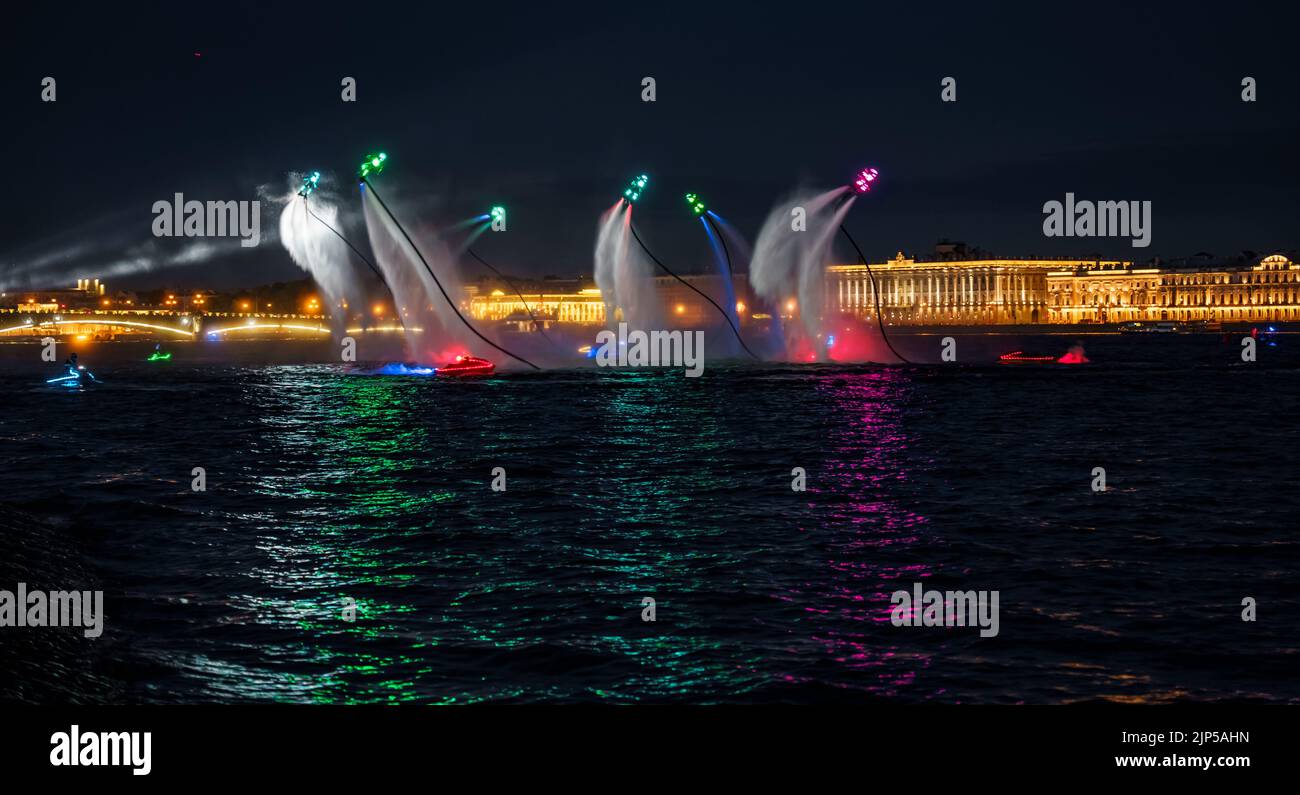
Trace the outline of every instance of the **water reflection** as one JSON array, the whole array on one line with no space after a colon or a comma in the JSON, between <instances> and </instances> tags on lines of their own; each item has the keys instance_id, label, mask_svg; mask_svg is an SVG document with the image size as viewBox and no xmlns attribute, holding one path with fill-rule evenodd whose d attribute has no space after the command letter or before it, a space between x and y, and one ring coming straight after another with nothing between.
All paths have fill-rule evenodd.
<instances>
[{"instance_id":1,"label":"water reflection","mask_svg":"<svg viewBox=\"0 0 1300 795\"><path fill-rule=\"evenodd\" d=\"M826 455L818 472L809 474L809 495L818 510L818 522L807 530L821 536L826 560L819 578L804 582L786 594L788 600L802 605L807 615L802 627L836 664L869 676L848 678L851 687L889 696L914 684L919 672L930 664L930 654L903 650L890 623L890 594L932 574L933 568L924 558L922 539L929 527L926 518L908 509L898 496L909 474L905 462L909 444L902 417L913 384L905 370L883 369L865 372L831 373L818 378L816 388L826 419Z\"/></svg>"}]
</instances>

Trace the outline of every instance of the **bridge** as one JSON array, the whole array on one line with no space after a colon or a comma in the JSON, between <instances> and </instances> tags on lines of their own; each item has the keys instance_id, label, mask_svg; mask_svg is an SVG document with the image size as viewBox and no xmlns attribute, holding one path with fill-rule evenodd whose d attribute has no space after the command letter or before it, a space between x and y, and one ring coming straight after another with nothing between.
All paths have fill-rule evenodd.
<instances>
[{"instance_id":1,"label":"bridge","mask_svg":"<svg viewBox=\"0 0 1300 795\"><path fill-rule=\"evenodd\" d=\"M163 338L168 339L213 339L247 337L325 337L333 333L329 320L325 315L258 313L185 313L162 310L111 311L105 310L81 310L54 312L21 312L14 310L0 310L0 340L11 338L72 336L84 339L106 340ZM400 324L345 328L346 334L401 333L405 330Z\"/></svg>"}]
</instances>

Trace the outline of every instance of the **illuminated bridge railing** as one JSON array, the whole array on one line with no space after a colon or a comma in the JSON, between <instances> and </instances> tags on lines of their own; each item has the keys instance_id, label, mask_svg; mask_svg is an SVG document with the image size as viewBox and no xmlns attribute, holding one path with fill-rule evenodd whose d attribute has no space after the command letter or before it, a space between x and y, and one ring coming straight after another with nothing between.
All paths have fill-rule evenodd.
<instances>
[{"instance_id":1,"label":"illuminated bridge railing","mask_svg":"<svg viewBox=\"0 0 1300 795\"><path fill-rule=\"evenodd\" d=\"M56 312L22 312L9 308L0 310L0 339L22 336L100 335L151 336L161 335L175 339L215 339L262 335L327 336L333 333L329 318L318 314L223 312L199 313L173 312L169 310L128 309L118 310L92 309ZM366 327L357 322L343 330L347 334L401 334L408 329L393 321L380 321Z\"/></svg>"},{"instance_id":2,"label":"illuminated bridge railing","mask_svg":"<svg viewBox=\"0 0 1300 795\"><path fill-rule=\"evenodd\" d=\"M63 315L47 317L31 317L19 322L0 323L0 336L50 336L69 333L85 333L89 330L107 330L120 329L133 333L158 332L177 337L192 338L195 333L191 323L167 322L163 319L154 320L135 317L108 317L92 315Z\"/></svg>"},{"instance_id":3,"label":"illuminated bridge railing","mask_svg":"<svg viewBox=\"0 0 1300 795\"><path fill-rule=\"evenodd\" d=\"M22 313L9 311L0 316L0 338L13 337L112 334L151 336L161 334L170 338L189 339L203 338L214 339L253 335L329 336L333 330L327 318L320 315L289 314L217 313L200 315L164 312L112 312L98 311L47 313ZM390 322L369 326L350 326L344 330L346 334L402 333L407 330L402 325Z\"/></svg>"}]
</instances>

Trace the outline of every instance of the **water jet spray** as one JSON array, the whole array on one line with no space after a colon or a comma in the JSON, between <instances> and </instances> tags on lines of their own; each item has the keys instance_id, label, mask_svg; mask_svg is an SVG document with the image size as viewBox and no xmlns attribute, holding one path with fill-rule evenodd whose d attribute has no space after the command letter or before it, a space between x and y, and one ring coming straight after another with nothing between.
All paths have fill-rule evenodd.
<instances>
[{"instance_id":1,"label":"water jet spray","mask_svg":"<svg viewBox=\"0 0 1300 795\"><path fill-rule=\"evenodd\" d=\"M303 185L298 194L303 198L303 205L306 212L313 218L318 221L348 246L351 250L361 261L365 263L387 289L387 285L381 272L370 259L365 256L352 242L337 229L319 216L310 208L308 197L317 188L320 177L320 172L313 172L308 176L304 177Z\"/></svg>"},{"instance_id":2,"label":"water jet spray","mask_svg":"<svg viewBox=\"0 0 1300 795\"><path fill-rule=\"evenodd\" d=\"M716 239L720 245L723 255L722 261L726 270L722 276L725 281L732 305L735 305L733 271L729 249L726 244L722 230L717 227L712 218L713 214L697 193L687 193L685 198L692 212L699 217L711 239ZM756 360L760 359L746 344L740 334L738 329L727 312L718 307L734 332L738 342L747 353ZM714 302L715 307L719 306Z\"/></svg>"},{"instance_id":3,"label":"water jet spray","mask_svg":"<svg viewBox=\"0 0 1300 795\"><path fill-rule=\"evenodd\" d=\"M683 285L704 299L720 313L745 351L757 361L758 357L746 345L730 315L709 296L670 269L650 251L638 233L629 216L627 226L633 237L647 256L663 271ZM631 206L637 201L648 182L648 175L642 174L633 179L623 195L623 199Z\"/></svg>"},{"instance_id":4,"label":"water jet spray","mask_svg":"<svg viewBox=\"0 0 1300 795\"><path fill-rule=\"evenodd\" d=\"M889 339L886 330L886 321L881 309L880 294L875 277L865 256L842 221L838 227L857 254L865 268L871 281L877 321L882 339L891 352L902 362L912 364L909 360L896 350ZM870 192L879 177L878 169L869 167L863 169L856 175L852 184L852 193L846 193L842 201L847 202L855 195L861 195Z\"/></svg>"},{"instance_id":5,"label":"water jet spray","mask_svg":"<svg viewBox=\"0 0 1300 795\"><path fill-rule=\"evenodd\" d=\"M387 155L381 152L375 155L370 155L359 167L358 178L363 190L368 188L376 201L398 230L407 244L420 261L450 308L470 332L490 347L536 370L542 369L535 364L493 342L481 333L475 327L461 312L446 290L434 271L400 222L392 212L368 178L372 174L379 173L386 163Z\"/></svg>"}]
</instances>

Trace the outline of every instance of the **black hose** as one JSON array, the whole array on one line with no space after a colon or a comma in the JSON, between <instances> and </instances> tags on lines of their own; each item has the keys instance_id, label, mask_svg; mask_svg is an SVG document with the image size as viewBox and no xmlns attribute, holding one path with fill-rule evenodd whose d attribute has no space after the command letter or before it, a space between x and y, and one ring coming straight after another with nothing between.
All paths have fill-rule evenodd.
<instances>
[{"instance_id":1,"label":"black hose","mask_svg":"<svg viewBox=\"0 0 1300 795\"><path fill-rule=\"evenodd\" d=\"M528 305L526 300L513 281L500 272L487 262L471 248L467 247L467 253L485 267L508 284L519 298L535 327L548 342L554 343L545 332L541 325Z\"/></svg>"},{"instance_id":2,"label":"black hose","mask_svg":"<svg viewBox=\"0 0 1300 795\"><path fill-rule=\"evenodd\" d=\"M893 346L888 337L885 329L886 323L881 310L880 295L874 275L865 257L845 226L841 223L839 229L849 241L865 267L871 281L873 296L875 303L877 321L882 338L892 353L901 361L909 364L913 363L898 352Z\"/></svg>"},{"instance_id":3,"label":"black hose","mask_svg":"<svg viewBox=\"0 0 1300 795\"><path fill-rule=\"evenodd\" d=\"M637 233L634 225L629 221L628 225L634 237L640 245L642 249L651 259L655 264L679 282L702 297L718 310L733 332L743 349L755 360L759 360L758 356L751 351L745 343L738 329L729 316L713 299L685 280L662 263L646 246Z\"/></svg>"},{"instance_id":4,"label":"black hose","mask_svg":"<svg viewBox=\"0 0 1300 795\"><path fill-rule=\"evenodd\" d=\"M347 238L331 225L312 211L308 204L308 198L305 194L303 204L305 211L332 232L350 248L372 271L396 303L396 298L380 270L356 247ZM397 320L405 330L405 324L399 316Z\"/></svg>"},{"instance_id":5,"label":"black hose","mask_svg":"<svg viewBox=\"0 0 1300 795\"><path fill-rule=\"evenodd\" d=\"M542 369L531 362L493 342L478 331L461 313L413 241L370 182L363 177L360 181L369 188L382 208L396 226L426 269L446 301L453 311L462 322L474 335L494 349L523 363L536 370Z\"/></svg>"},{"instance_id":6,"label":"black hose","mask_svg":"<svg viewBox=\"0 0 1300 795\"><path fill-rule=\"evenodd\" d=\"M331 225L312 211L308 204L308 197L304 196L304 206L309 215L310 215L332 232L350 248L372 271L387 288L387 284L381 271L342 234Z\"/></svg>"}]
</instances>

